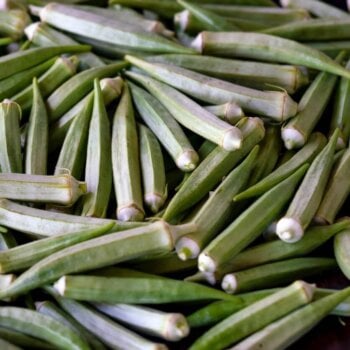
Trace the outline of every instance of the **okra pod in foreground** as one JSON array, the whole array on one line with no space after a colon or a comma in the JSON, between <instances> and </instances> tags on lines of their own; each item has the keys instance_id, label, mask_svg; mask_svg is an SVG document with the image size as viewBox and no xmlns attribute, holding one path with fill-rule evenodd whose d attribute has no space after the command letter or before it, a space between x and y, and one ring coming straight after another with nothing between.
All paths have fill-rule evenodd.
<instances>
[{"instance_id":1,"label":"okra pod in foreground","mask_svg":"<svg viewBox=\"0 0 350 350\"><path fill-rule=\"evenodd\" d=\"M301 239L304 233L305 228L309 225L316 212L320 204L332 169L334 153L335 151L339 133L339 128L333 134L327 145L325 147L317 156L313 161L287 210L286 214L277 222L276 232L279 238L289 243L293 243Z\"/></svg>"},{"instance_id":2,"label":"okra pod in foreground","mask_svg":"<svg viewBox=\"0 0 350 350\"><path fill-rule=\"evenodd\" d=\"M224 103L232 101L240 105L246 112L250 112L262 115L278 121L283 121L295 115L297 111L297 105L289 96L286 92L274 91L261 91L237 85L214 78L183 68L174 65L162 63L151 63L132 56L127 55L125 59L129 62L148 73L154 78L172 86L197 99L216 104ZM136 79L149 89L153 81L151 80L142 82ZM154 89L150 90L154 95Z\"/></svg>"},{"instance_id":3,"label":"okra pod in foreground","mask_svg":"<svg viewBox=\"0 0 350 350\"><path fill-rule=\"evenodd\" d=\"M325 317L346 298L350 296L350 288L346 288L338 292L313 302L274 322L247 338L232 348L230 350L244 350L248 349L253 350L257 350L263 348L271 350L284 349L296 341L311 329Z\"/></svg>"},{"instance_id":4,"label":"okra pod in foreground","mask_svg":"<svg viewBox=\"0 0 350 350\"><path fill-rule=\"evenodd\" d=\"M177 226L171 226L163 221L159 221L147 226L110 234L105 236L92 239L86 242L80 243L57 252L48 257L43 259L25 272L8 288L0 291L0 297L1 299L14 295L22 294L28 291L53 281L66 274L85 271L115 264L121 262L135 259L141 256L171 252L174 248L174 242L182 235L195 229L192 224L188 224Z\"/></svg>"},{"instance_id":5,"label":"okra pod in foreground","mask_svg":"<svg viewBox=\"0 0 350 350\"><path fill-rule=\"evenodd\" d=\"M341 66L329 57L321 52L312 48L298 43L292 40L277 37L272 35L256 33L232 32L203 32L192 42L192 47L196 48L200 53L232 57L238 56L246 58L299 65L323 71L350 78L350 71Z\"/></svg>"},{"instance_id":6,"label":"okra pod in foreground","mask_svg":"<svg viewBox=\"0 0 350 350\"><path fill-rule=\"evenodd\" d=\"M256 201L237 218L222 232L213 240L209 244L202 252L198 259L198 266L201 271L210 272L215 272L218 267L224 265L232 259L258 237L270 222L274 220L279 215L294 193L298 185L305 173L309 165L304 165L292 175L282 182L267 192Z\"/></svg>"},{"instance_id":7,"label":"okra pod in foreground","mask_svg":"<svg viewBox=\"0 0 350 350\"><path fill-rule=\"evenodd\" d=\"M312 299L315 287L302 281L297 281L289 286L248 306L227 318L210 329L195 341L190 348L192 350L202 350L206 349L215 350L223 349L232 344L242 339L259 330L274 321L298 308L303 305L308 304Z\"/></svg>"},{"instance_id":8,"label":"okra pod in foreground","mask_svg":"<svg viewBox=\"0 0 350 350\"><path fill-rule=\"evenodd\" d=\"M347 278L350 279L350 229L348 229L343 232L338 233L335 237L334 240L334 251L335 257L339 267Z\"/></svg>"}]
</instances>

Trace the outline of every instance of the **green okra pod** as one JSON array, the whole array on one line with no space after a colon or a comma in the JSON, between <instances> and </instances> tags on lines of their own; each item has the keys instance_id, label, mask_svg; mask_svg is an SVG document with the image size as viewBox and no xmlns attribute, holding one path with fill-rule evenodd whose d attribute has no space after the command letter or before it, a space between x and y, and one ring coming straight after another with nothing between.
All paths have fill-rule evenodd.
<instances>
[{"instance_id":1,"label":"green okra pod","mask_svg":"<svg viewBox=\"0 0 350 350\"><path fill-rule=\"evenodd\" d=\"M140 124L138 130L139 130L140 148L140 160L143 190L144 193L143 198L145 205L150 209L152 213L157 213L164 204L167 197L167 189L163 155L159 144L154 134L146 127Z\"/></svg>"},{"instance_id":2,"label":"green okra pod","mask_svg":"<svg viewBox=\"0 0 350 350\"><path fill-rule=\"evenodd\" d=\"M198 99L216 104L224 103L232 101L240 105L244 111L258 114L280 121L285 120L295 115L297 111L297 105L289 96L286 92L276 91L261 91L237 85L214 78L183 68L174 65L161 63L151 63L132 56L127 55L125 59L132 64L145 71L153 77L185 93ZM149 89L152 80L142 83L141 79L141 83Z\"/></svg>"},{"instance_id":3,"label":"green okra pod","mask_svg":"<svg viewBox=\"0 0 350 350\"><path fill-rule=\"evenodd\" d=\"M84 200L82 214L84 216L105 217L108 205L112 184L111 148L110 135L110 124L104 104L103 97L98 79L94 79L94 100L91 118L89 126L89 130L85 171L85 177L88 194Z\"/></svg>"},{"instance_id":4,"label":"green okra pod","mask_svg":"<svg viewBox=\"0 0 350 350\"><path fill-rule=\"evenodd\" d=\"M10 37L16 40L20 39L23 35L24 29L31 21L29 16L27 12L20 9L13 9L6 11L0 11L0 36Z\"/></svg>"},{"instance_id":5,"label":"green okra pod","mask_svg":"<svg viewBox=\"0 0 350 350\"><path fill-rule=\"evenodd\" d=\"M242 135L239 129L221 120L214 115L207 111L194 101L172 87L156 80L143 75L132 72L127 72L126 75L141 84L152 94L157 98L177 121L197 134L217 144L227 151L232 151L241 147L242 141Z\"/></svg>"},{"instance_id":6,"label":"green okra pod","mask_svg":"<svg viewBox=\"0 0 350 350\"><path fill-rule=\"evenodd\" d=\"M0 251L5 251L9 249L13 248L17 246L17 244L16 240L14 236L11 231L5 230L8 232L1 232L0 235Z\"/></svg>"},{"instance_id":7,"label":"green okra pod","mask_svg":"<svg viewBox=\"0 0 350 350\"><path fill-rule=\"evenodd\" d=\"M226 348L230 345L242 339L259 330L265 326L298 308L310 302L313 296L315 287L302 281L297 281L287 287L262 299L235 313L211 328L195 341L190 348L192 350L209 349L213 350Z\"/></svg>"},{"instance_id":8,"label":"green okra pod","mask_svg":"<svg viewBox=\"0 0 350 350\"><path fill-rule=\"evenodd\" d=\"M350 279L350 270L349 266L350 258L349 250L350 246L350 230L346 228L346 230L337 234L334 239L334 252L337 263L339 267L345 276L349 279Z\"/></svg>"},{"instance_id":9,"label":"green okra pod","mask_svg":"<svg viewBox=\"0 0 350 350\"><path fill-rule=\"evenodd\" d=\"M233 102L227 102L227 103L219 105L207 106L204 107L206 110L217 116L232 125L234 125L245 116L243 111L242 108L235 103Z\"/></svg>"},{"instance_id":10,"label":"green okra pod","mask_svg":"<svg viewBox=\"0 0 350 350\"><path fill-rule=\"evenodd\" d=\"M299 88L308 83L308 71L297 66L272 64L260 62L253 62L241 60L228 59L201 55L191 55L165 54L167 55L152 56L146 57L147 61L166 64L174 64L184 68L199 72L206 75L215 77L219 79L231 81L237 84L262 90L271 89L275 86L283 88L290 94L296 92Z\"/></svg>"},{"instance_id":11,"label":"green okra pod","mask_svg":"<svg viewBox=\"0 0 350 350\"><path fill-rule=\"evenodd\" d=\"M25 173L35 175L46 175L47 173L48 133L48 117L45 104L42 97L38 83L38 81L35 77L32 84L33 92L33 100L31 113L29 118L25 154Z\"/></svg>"},{"instance_id":12,"label":"green okra pod","mask_svg":"<svg viewBox=\"0 0 350 350\"><path fill-rule=\"evenodd\" d=\"M245 248L260 235L267 225L279 215L294 193L298 185L305 173L309 165L304 165L293 174L267 192L256 201L237 218L223 231L213 240L209 244L202 252L199 256L198 261L199 270L207 272L215 272L219 267L224 265Z\"/></svg>"},{"instance_id":13,"label":"green okra pod","mask_svg":"<svg viewBox=\"0 0 350 350\"><path fill-rule=\"evenodd\" d=\"M164 220L171 220L185 210L191 207L199 201L222 180L222 177L228 174L249 151L263 138L265 133L263 124L259 118L243 118L237 125L242 132L243 138L242 148L233 152L224 151L221 147L216 147L200 164L189 176L169 203L163 216Z\"/></svg>"},{"instance_id":14,"label":"green okra pod","mask_svg":"<svg viewBox=\"0 0 350 350\"><path fill-rule=\"evenodd\" d=\"M21 109L18 104L10 100L5 99L4 101L0 103L0 167L2 172L7 173L21 173L23 168L22 165L22 159L20 139L20 129Z\"/></svg>"},{"instance_id":15,"label":"green okra pod","mask_svg":"<svg viewBox=\"0 0 350 350\"><path fill-rule=\"evenodd\" d=\"M6 46L12 43L13 41L13 39L7 37L5 38L0 38L0 47L2 46Z\"/></svg>"},{"instance_id":16,"label":"green okra pod","mask_svg":"<svg viewBox=\"0 0 350 350\"><path fill-rule=\"evenodd\" d=\"M131 98L128 86L124 84L122 95L114 115L112 130L112 141L111 152L114 186L117 199L117 218L122 221L142 221L144 217L144 213L142 197L140 164L138 135ZM101 166L106 166L104 161Z\"/></svg>"},{"instance_id":17,"label":"green okra pod","mask_svg":"<svg viewBox=\"0 0 350 350\"><path fill-rule=\"evenodd\" d=\"M280 239L290 243L296 242L302 238L305 228L307 228L317 211L322 199L331 171L333 164L333 159L339 133L339 128L333 134L327 145L325 147L317 156L313 161L295 195L289 206L285 216L278 221L276 228L276 232Z\"/></svg>"},{"instance_id":18,"label":"green okra pod","mask_svg":"<svg viewBox=\"0 0 350 350\"><path fill-rule=\"evenodd\" d=\"M304 43L308 46L315 49L320 51L333 58L337 56L341 51L345 50L345 51L349 50L350 45L350 41L349 40L346 40L342 41L322 41L310 42Z\"/></svg>"},{"instance_id":19,"label":"green okra pod","mask_svg":"<svg viewBox=\"0 0 350 350\"><path fill-rule=\"evenodd\" d=\"M329 57L321 52L310 47L300 44L295 41L266 34L258 33L230 32L201 32L191 45L203 54L214 54L218 56L239 57L285 63L298 65L302 65L307 67L350 78L350 71L341 66Z\"/></svg>"},{"instance_id":20,"label":"green okra pod","mask_svg":"<svg viewBox=\"0 0 350 350\"><path fill-rule=\"evenodd\" d=\"M196 167L199 160L196 152L191 145L189 141L181 128L173 117L163 105L154 97L146 91L131 83L129 83L135 105L142 119L153 132L171 156L178 167L183 171L191 171Z\"/></svg>"}]
</instances>

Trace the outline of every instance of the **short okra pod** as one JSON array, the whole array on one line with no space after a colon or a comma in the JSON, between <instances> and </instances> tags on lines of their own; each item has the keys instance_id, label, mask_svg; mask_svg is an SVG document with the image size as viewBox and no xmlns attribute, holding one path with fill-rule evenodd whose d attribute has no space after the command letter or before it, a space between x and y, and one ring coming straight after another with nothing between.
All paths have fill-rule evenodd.
<instances>
[{"instance_id":1,"label":"short okra pod","mask_svg":"<svg viewBox=\"0 0 350 350\"><path fill-rule=\"evenodd\" d=\"M271 350L284 349L286 348L302 336L308 331L315 326L345 299L350 296L350 288L347 288L315 301L268 325L244 340L232 348L230 350L257 350L263 348Z\"/></svg>"},{"instance_id":2,"label":"short okra pod","mask_svg":"<svg viewBox=\"0 0 350 350\"><path fill-rule=\"evenodd\" d=\"M321 202L331 171L333 164L333 160L339 133L339 128L333 134L327 145L325 147L317 156L313 161L295 195L289 206L285 216L280 219L277 224L276 231L277 235L283 240L290 243L296 242L302 238L305 228L307 228L315 214Z\"/></svg>"},{"instance_id":3,"label":"short okra pod","mask_svg":"<svg viewBox=\"0 0 350 350\"><path fill-rule=\"evenodd\" d=\"M152 94L157 98L177 121L197 134L217 144L227 151L232 151L240 148L242 143L242 135L239 129L221 120L214 115L207 111L194 101L189 98L185 95L174 88L149 77L132 72L126 72L127 76L141 84Z\"/></svg>"},{"instance_id":4,"label":"short okra pod","mask_svg":"<svg viewBox=\"0 0 350 350\"><path fill-rule=\"evenodd\" d=\"M256 33L232 32L203 32L196 37L192 44L199 52L206 54L214 54L220 56L234 57L238 56L246 58L300 65L338 75L350 78L350 71L346 69L321 52L310 47L300 44L295 41L266 34Z\"/></svg>"},{"instance_id":5,"label":"short okra pod","mask_svg":"<svg viewBox=\"0 0 350 350\"><path fill-rule=\"evenodd\" d=\"M191 207L199 201L222 180L222 177L228 174L249 151L264 137L265 130L262 121L258 118L244 118L236 125L242 131L243 139L242 148L232 152L225 151L220 147L216 147L200 164L189 176L169 203L163 216L164 220L170 220L187 209Z\"/></svg>"},{"instance_id":6,"label":"short okra pod","mask_svg":"<svg viewBox=\"0 0 350 350\"><path fill-rule=\"evenodd\" d=\"M206 110L217 116L230 124L234 125L240 120L244 117L244 113L241 107L236 104L237 103L231 102L227 102L227 103L219 105L207 106L204 107Z\"/></svg>"},{"instance_id":7,"label":"short okra pod","mask_svg":"<svg viewBox=\"0 0 350 350\"><path fill-rule=\"evenodd\" d=\"M343 232L338 233L335 237L334 240L334 251L335 257L339 267L347 278L350 279L350 270L349 266L350 260L350 230L348 229Z\"/></svg>"},{"instance_id":8,"label":"short okra pod","mask_svg":"<svg viewBox=\"0 0 350 350\"><path fill-rule=\"evenodd\" d=\"M145 205L150 209L152 213L157 213L164 204L167 197L167 190L163 156L160 146L154 134L146 127L140 124L138 130L139 130L140 148L140 157L141 173L144 193L143 197Z\"/></svg>"},{"instance_id":9,"label":"short okra pod","mask_svg":"<svg viewBox=\"0 0 350 350\"><path fill-rule=\"evenodd\" d=\"M93 303L94 307L114 319L119 320L144 333L159 337L169 341L178 341L185 337L189 334L189 327L185 317L179 313L168 313L146 307L123 304L115 304Z\"/></svg>"},{"instance_id":10,"label":"short okra pod","mask_svg":"<svg viewBox=\"0 0 350 350\"><path fill-rule=\"evenodd\" d=\"M223 279L221 285L222 289L231 294L235 293L244 292L283 285L291 282L298 278L305 278L322 272L331 270L337 267L336 261L334 259L326 258L295 258L262 265L233 273L227 274Z\"/></svg>"},{"instance_id":11,"label":"short okra pod","mask_svg":"<svg viewBox=\"0 0 350 350\"><path fill-rule=\"evenodd\" d=\"M309 139L305 146L296 153L288 160L277 168L271 174L267 176L256 184L250 187L246 190L242 192L234 197L234 201L238 201L252 197L259 196L279 183L289 176L298 169L302 165L307 163L311 163L313 160L326 144L326 139L324 135L318 132L311 134Z\"/></svg>"},{"instance_id":12,"label":"short okra pod","mask_svg":"<svg viewBox=\"0 0 350 350\"><path fill-rule=\"evenodd\" d=\"M282 127L282 138L287 149L292 149L302 147L306 142L322 115L330 99L338 78L334 75L322 71L311 84L306 91L300 101L297 115ZM336 58L336 62L341 62L347 52L343 51Z\"/></svg>"},{"instance_id":13,"label":"short okra pod","mask_svg":"<svg viewBox=\"0 0 350 350\"><path fill-rule=\"evenodd\" d=\"M0 307L0 325L16 330L20 331L45 341L55 346L60 349L65 349L88 350L90 346L74 332L66 326L50 317L31 310L17 307Z\"/></svg>"},{"instance_id":14,"label":"short okra pod","mask_svg":"<svg viewBox=\"0 0 350 350\"><path fill-rule=\"evenodd\" d=\"M132 102L128 86L125 83L122 95L114 115L113 121L112 132L111 159L113 172L114 186L117 199L117 218L122 221L142 221L144 217L144 213L142 197L139 146L137 129ZM104 161L102 166L105 166Z\"/></svg>"},{"instance_id":15,"label":"short okra pod","mask_svg":"<svg viewBox=\"0 0 350 350\"><path fill-rule=\"evenodd\" d=\"M221 58L201 55L188 55L166 54L168 55L150 56L145 59L150 62L169 64L174 64L206 75L215 77L219 79L231 81L237 84L262 90L269 88L273 89L273 86L281 87L291 94L298 90L299 88L308 83L308 72L300 67L289 65L270 64L261 62L254 62Z\"/></svg>"},{"instance_id":16,"label":"short okra pod","mask_svg":"<svg viewBox=\"0 0 350 350\"><path fill-rule=\"evenodd\" d=\"M45 104L42 97L37 79L35 77L32 84L33 88L33 104L29 120L26 143L25 156L25 173L27 174L46 175L47 171L48 134L48 117Z\"/></svg>"},{"instance_id":17,"label":"short okra pod","mask_svg":"<svg viewBox=\"0 0 350 350\"><path fill-rule=\"evenodd\" d=\"M219 267L224 265L245 248L260 235L269 223L279 216L285 206L293 195L297 187L305 173L308 165L304 165L292 175L282 182L271 189L262 196L249 207L212 241L209 244L202 252L199 257L198 262L199 270L207 272L215 272Z\"/></svg>"},{"instance_id":18,"label":"short okra pod","mask_svg":"<svg viewBox=\"0 0 350 350\"><path fill-rule=\"evenodd\" d=\"M210 329L195 341L190 348L192 350L208 349L215 350L223 349L232 344L242 339L259 330L274 321L289 313L303 305L308 304L312 299L315 287L302 281L297 281L289 286L246 307L230 316Z\"/></svg>"},{"instance_id":19,"label":"short okra pod","mask_svg":"<svg viewBox=\"0 0 350 350\"><path fill-rule=\"evenodd\" d=\"M227 82L185 69L174 65L162 63L151 63L132 56L127 55L125 59L134 65L150 74L152 77L172 86L197 99L216 104L227 103L225 102L232 101L238 104L247 112L259 114L278 121L283 121L295 115L297 111L297 105L286 92L276 91L262 91L249 88ZM148 88L152 81L143 83L139 81Z\"/></svg>"},{"instance_id":20,"label":"short okra pod","mask_svg":"<svg viewBox=\"0 0 350 350\"><path fill-rule=\"evenodd\" d=\"M184 171L191 171L196 167L199 160L196 152L193 148L182 129L177 122L164 106L154 97L150 94L132 83L129 83L135 105L142 119L154 133L171 156L178 167Z\"/></svg>"}]
</instances>

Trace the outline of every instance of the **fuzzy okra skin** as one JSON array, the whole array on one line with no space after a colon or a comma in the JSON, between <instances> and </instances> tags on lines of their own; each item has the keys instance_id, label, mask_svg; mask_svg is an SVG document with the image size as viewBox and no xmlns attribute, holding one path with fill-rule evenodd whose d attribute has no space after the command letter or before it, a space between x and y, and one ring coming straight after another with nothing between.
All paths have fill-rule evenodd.
<instances>
[{"instance_id":1,"label":"fuzzy okra skin","mask_svg":"<svg viewBox=\"0 0 350 350\"><path fill-rule=\"evenodd\" d=\"M226 348L231 344L240 340L259 330L279 318L293 311L301 306L309 303L312 299L315 287L302 281L297 281L287 287L250 305L227 318L210 329L195 341L190 348L190 350L205 350L203 349L217 350Z\"/></svg>"},{"instance_id":2,"label":"fuzzy okra skin","mask_svg":"<svg viewBox=\"0 0 350 350\"><path fill-rule=\"evenodd\" d=\"M297 111L297 105L289 96L286 92L276 91L260 91L227 82L185 69L174 65L162 63L151 63L132 56L126 55L125 59L129 62L148 73L154 78L159 80L176 88L187 94L203 101L218 104L232 101L240 105L246 112L250 112L262 115L278 121L283 121L295 115ZM148 88L152 81L149 82L145 81L144 85Z\"/></svg>"},{"instance_id":3,"label":"fuzzy okra skin","mask_svg":"<svg viewBox=\"0 0 350 350\"><path fill-rule=\"evenodd\" d=\"M74 332L66 326L48 316L39 313L35 311L17 307L0 307L0 325L16 330L17 330L46 341L60 349L65 349L88 350L90 346Z\"/></svg>"},{"instance_id":4,"label":"fuzzy okra skin","mask_svg":"<svg viewBox=\"0 0 350 350\"><path fill-rule=\"evenodd\" d=\"M307 46L291 40L271 35L259 33L229 32L202 32L192 43L192 47L196 48L200 52L206 54L214 54L220 56L224 56L233 57L237 56L252 59L264 60L272 62L278 62L298 65L302 65L307 67L350 78L350 71L340 65L326 55L319 51Z\"/></svg>"},{"instance_id":5,"label":"fuzzy okra skin","mask_svg":"<svg viewBox=\"0 0 350 350\"><path fill-rule=\"evenodd\" d=\"M141 177L139 151L139 142L133 107L128 85L124 84L122 95L113 118L111 155L115 191L117 199L117 218L122 221L142 221L145 215L143 207L141 183Z\"/></svg>"},{"instance_id":6,"label":"fuzzy okra skin","mask_svg":"<svg viewBox=\"0 0 350 350\"><path fill-rule=\"evenodd\" d=\"M139 83L143 86L161 102L164 106L177 121L197 134L217 144L227 151L232 151L238 149L242 146L242 134L238 128L227 123L221 120L206 110L194 101L189 98L185 95L174 88L144 75L132 72L127 72L126 75Z\"/></svg>"},{"instance_id":7,"label":"fuzzy okra skin","mask_svg":"<svg viewBox=\"0 0 350 350\"><path fill-rule=\"evenodd\" d=\"M350 229L348 229L343 232L338 233L335 237L334 240L334 251L335 257L339 267L347 278L350 279Z\"/></svg>"},{"instance_id":8,"label":"fuzzy okra skin","mask_svg":"<svg viewBox=\"0 0 350 350\"><path fill-rule=\"evenodd\" d=\"M43 259L26 271L8 288L0 291L0 298L2 299L14 295L22 294L37 287L45 285L66 274L85 271L115 264L121 262L131 260L141 256L169 252L174 249L174 242L179 236L195 229L194 225L190 224L178 226L171 226L163 221L159 221L149 225L121 232L113 233L100 237L66 248Z\"/></svg>"},{"instance_id":9,"label":"fuzzy okra skin","mask_svg":"<svg viewBox=\"0 0 350 350\"><path fill-rule=\"evenodd\" d=\"M211 272L215 272L219 266L225 265L228 262L260 235L266 226L278 216L293 195L295 190L305 173L309 165L304 165L298 170L284 181L277 185L267 192L256 201L237 218L203 250L198 259L198 266L201 271Z\"/></svg>"},{"instance_id":10,"label":"fuzzy okra skin","mask_svg":"<svg viewBox=\"0 0 350 350\"><path fill-rule=\"evenodd\" d=\"M179 124L177 122L164 106L154 97L146 91L131 83L129 83L135 105L142 119L154 133L171 156L178 167L183 171L191 171L196 167L199 160L198 155L193 148Z\"/></svg>"},{"instance_id":11,"label":"fuzzy okra skin","mask_svg":"<svg viewBox=\"0 0 350 350\"><path fill-rule=\"evenodd\" d=\"M293 243L301 239L304 233L304 231L310 223L316 212L322 200L333 164L333 159L339 133L339 129L336 129L328 143L313 161L295 195L289 206L285 216L278 221L276 228L276 232L279 238L289 243Z\"/></svg>"},{"instance_id":12,"label":"fuzzy okra skin","mask_svg":"<svg viewBox=\"0 0 350 350\"><path fill-rule=\"evenodd\" d=\"M181 213L185 210L191 207L199 201L222 180L222 177L228 174L249 151L264 137L265 130L262 121L258 118L244 118L236 125L240 129L244 138L241 149L231 152L225 151L220 147L216 147L200 164L189 176L169 203L163 216L164 220L171 220Z\"/></svg>"}]
</instances>

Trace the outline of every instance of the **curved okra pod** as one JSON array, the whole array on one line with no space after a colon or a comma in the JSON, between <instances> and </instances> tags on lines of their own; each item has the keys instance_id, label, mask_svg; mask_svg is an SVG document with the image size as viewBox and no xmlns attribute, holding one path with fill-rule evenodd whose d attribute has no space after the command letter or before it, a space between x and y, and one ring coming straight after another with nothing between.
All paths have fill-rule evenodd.
<instances>
[{"instance_id":1,"label":"curved okra pod","mask_svg":"<svg viewBox=\"0 0 350 350\"><path fill-rule=\"evenodd\" d=\"M65 349L88 350L90 346L74 332L66 326L48 316L39 313L35 311L17 307L0 307L0 325L16 330L20 331L45 341L55 346L59 349Z\"/></svg>"},{"instance_id":2,"label":"curved okra pod","mask_svg":"<svg viewBox=\"0 0 350 350\"><path fill-rule=\"evenodd\" d=\"M287 149L292 149L302 147L307 141L311 133L317 124L323 113L329 101L337 81L337 76L325 72L321 72L311 84L306 91L300 101L298 109L299 109L298 114L284 125L282 129L282 138ZM336 62L341 62L345 56L346 52L342 51L336 58Z\"/></svg>"},{"instance_id":3,"label":"curved okra pod","mask_svg":"<svg viewBox=\"0 0 350 350\"><path fill-rule=\"evenodd\" d=\"M242 108L235 103L233 102L227 102L227 103L219 105L207 106L204 107L206 110L222 119L232 125L234 125L245 116L243 111Z\"/></svg>"},{"instance_id":4,"label":"curved okra pod","mask_svg":"<svg viewBox=\"0 0 350 350\"><path fill-rule=\"evenodd\" d=\"M198 261L199 270L206 272L215 272L219 267L224 265L245 248L259 236L269 223L275 219L281 212L292 196L305 173L309 165L304 165L292 175L282 182L271 189L262 196L249 207L212 241L208 245L199 256Z\"/></svg>"},{"instance_id":5,"label":"curved okra pod","mask_svg":"<svg viewBox=\"0 0 350 350\"><path fill-rule=\"evenodd\" d=\"M235 293L244 292L265 288L269 288L286 284L291 282L298 278L303 278L336 268L337 266L335 259L325 258L295 258L262 265L248 269L225 275L221 284L222 289L231 294Z\"/></svg>"},{"instance_id":6,"label":"curved okra pod","mask_svg":"<svg viewBox=\"0 0 350 350\"><path fill-rule=\"evenodd\" d=\"M350 167L350 148L348 148L342 156L338 163L332 172L326 188L325 193L322 200L320 205L315 215L315 221L323 223L333 223L339 211L350 193L350 183L349 179Z\"/></svg>"},{"instance_id":7,"label":"curved okra pod","mask_svg":"<svg viewBox=\"0 0 350 350\"><path fill-rule=\"evenodd\" d=\"M289 243L293 243L301 239L304 233L305 228L309 225L317 210L321 202L331 171L333 164L333 160L339 133L339 128L333 134L327 145L325 147L317 156L313 161L295 195L289 206L285 216L280 219L277 224L276 232L280 239Z\"/></svg>"},{"instance_id":8,"label":"curved okra pod","mask_svg":"<svg viewBox=\"0 0 350 350\"><path fill-rule=\"evenodd\" d=\"M222 180L222 177L228 174L249 151L264 137L264 127L262 121L258 118L244 118L236 125L241 130L243 137L243 141L241 149L231 152L225 151L220 147L216 147L200 164L189 176L169 203L163 216L164 220L171 220L185 210L191 207L199 201Z\"/></svg>"},{"instance_id":9,"label":"curved okra pod","mask_svg":"<svg viewBox=\"0 0 350 350\"><path fill-rule=\"evenodd\" d=\"M93 306L103 313L113 318L129 325L144 333L159 337L169 341L178 341L187 336L190 330L185 317L179 313L167 313L146 307L123 304L114 304L94 303Z\"/></svg>"},{"instance_id":10,"label":"curved okra pod","mask_svg":"<svg viewBox=\"0 0 350 350\"><path fill-rule=\"evenodd\" d=\"M190 350L202 350L207 349L216 350L226 348L231 344L240 340L259 330L274 321L289 313L303 305L308 304L312 299L315 287L302 281L297 281L289 286L246 307L230 316L210 329L195 341L190 348Z\"/></svg>"},{"instance_id":11,"label":"curved okra pod","mask_svg":"<svg viewBox=\"0 0 350 350\"><path fill-rule=\"evenodd\" d=\"M272 173L268 175L256 184L250 187L246 190L240 193L234 197L234 201L238 201L249 198L261 195L262 194L270 189L281 181L282 181L293 173L304 164L313 162L313 160L326 144L326 139L324 135L318 132L314 132L310 137L307 143L295 154L288 160L277 168Z\"/></svg>"},{"instance_id":12,"label":"curved okra pod","mask_svg":"<svg viewBox=\"0 0 350 350\"><path fill-rule=\"evenodd\" d=\"M154 78L159 80L197 99L216 104L227 103L225 102L232 101L238 104L247 112L251 112L265 116L278 121L283 121L294 116L297 112L297 105L286 92L276 91L262 91L249 88L227 82L185 69L174 65L162 63L151 63L132 56L128 55L124 58L129 62L148 73ZM150 90L150 85L154 84L153 80L143 80L137 75L134 79L141 83L154 94L154 89ZM134 77L133 73L130 77Z\"/></svg>"},{"instance_id":13,"label":"curved okra pod","mask_svg":"<svg viewBox=\"0 0 350 350\"><path fill-rule=\"evenodd\" d=\"M244 350L248 349L253 350L257 350L263 348L271 350L284 349L286 348L302 336L325 317L345 299L350 296L350 288L347 288L315 301L266 326L259 331L253 334L229 350Z\"/></svg>"},{"instance_id":14,"label":"curved okra pod","mask_svg":"<svg viewBox=\"0 0 350 350\"><path fill-rule=\"evenodd\" d=\"M157 98L177 121L197 134L217 144L227 151L232 151L240 148L242 144L242 135L239 129L221 120L214 115L208 112L198 104L174 88L149 77L133 72L127 72L126 75L139 83L147 89L152 94Z\"/></svg>"},{"instance_id":15,"label":"curved okra pod","mask_svg":"<svg viewBox=\"0 0 350 350\"><path fill-rule=\"evenodd\" d=\"M69 232L38 240L18 246L2 252L0 252L0 269L1 273L4 273L23 270L30 267L44 258L62 249L76 244L102 235L111 230L113 226L113 222L92 229L79 232Z\"/></svg>"},{"instance_id":16,"label":"curved okra pod","mask_svg":"<svg viewBox=\"0 0 350 350\"><path fill-rule=\"evenodd\" d=\"M171 114L167 110L157 99L147 92L132 83L129 83L135 105L142 119L154 133L171 156L178 167L184 171L191 171L196 167L199 160L196 152L191 145L183 131Z\"/></svg>"},{"instance_id":17,"label":"curved okra pod","mask_svg":"<svg viewBox=\"0 0 350 350\"><path fill-rule=\"evenodd\" d=\"M0 299L5 298L10 296L24 293L37 287L45 285L50 282L54 281L61 276L71 273L85 271L115 264L121 262L135 259L141 256L155 254L168 253L174 249L174 241L181 235L190 232L196 228L191 224L187 224L179 226L170 226L162 220L146 226L121 232L114 233L104 236L92 239L61 250L43 259L29 269L17 278L15 282L8 288L0 291Z\"/></svg>"},{"instance_id":18,"label":"curved okra pod","mask_svg":"<svg viewBox=\"0 0 350 350\"><path fill-rule=\"evenodd\" d=\"M231 171L213 193L209 197L205 203L190 221L198 226L196 231L180 238L176 243L176 250L179 257L182 260L194 259L198 256L200 252L210 241L216 235L230 222L233 210L232 196L247 184L259 150L259 146L255 146L250 153L242 163ZM208 220L209 216L212 219Z\"/></svg>"},{"instance_id":19,"label":"curved okra pod","mask_svg":"<svg viewBox=\"0 0 350 350\"><path fill-rule=\"evenodd\" d=\"M335 257L339 267L347 278L350 279L350 269L349 265L350 261L350 230L348 229L343 232L338 233L335 237L334 242L334 251Z\"/></svg>"},{"instance_id":20,"label":"curved okra pod","mask_svg":"<svg viewBox=\"0 0 350 350\"><path fill-rule=\"evenodd\" d=\"M202 53L233 57L238 56L246 58L300 65L338 75L350 78L350 71L346 69L321 52L310 47L301 44L295 41L266 34L256 33L232 32L201 32L193 42L192 46Z\"/></svg>"},{"instance_id":21,"label":"curved okra pod","mask_svg":"<svg viewBox=\"0 0 350 350\"><path fill-rule=\"evenodd\" d=\"M3 173L22 173L22 160L20 138L20 129L21 109L18 104L10 100L5 99L4 101L0 103L0 168Z\"/></svg>"},{"instance_id":22,"label":"curved okra pod","mask_svg":"<svg viewBox=\"0 0 350 350\"><path fill-rule=\"evenodd\" d=\"M25 173L27 174L46 175L47 171L48 134L48 117L45 104L42 97L37 79L33 78L33 105L29 119L26 144L25 157Z\"/></svg>"},{"instance_id":23,"label":"curved okra pod","mask_svg":"<svg viewBox=\"0 0 350 350\"><path fill-rule=\"evenodd\" d=\"M140 162L144 196L143 197L145 204L155 215L163 205L167 197L167 191L163 155L159 144L154 134L146 127L140 124L138 130L139 130L140 148Z\"/></svg>"},{"instance_id":24,"label":"curved okra pod","mask_svg":"<svg viewBox=\"0 0 350 350\"><path fill-rule=\"evenodd\" d=\"M117 199L117 218L122 221L142 221L144 218L144 213L142 197L139 147L137 130L131 98L128 86L124 84L123 92L117 108L114 115L112 130L112 134L111 157L113 173L115 191ZM105 166L104 161L102 166Z\"/></svg>"}]
</instances>

